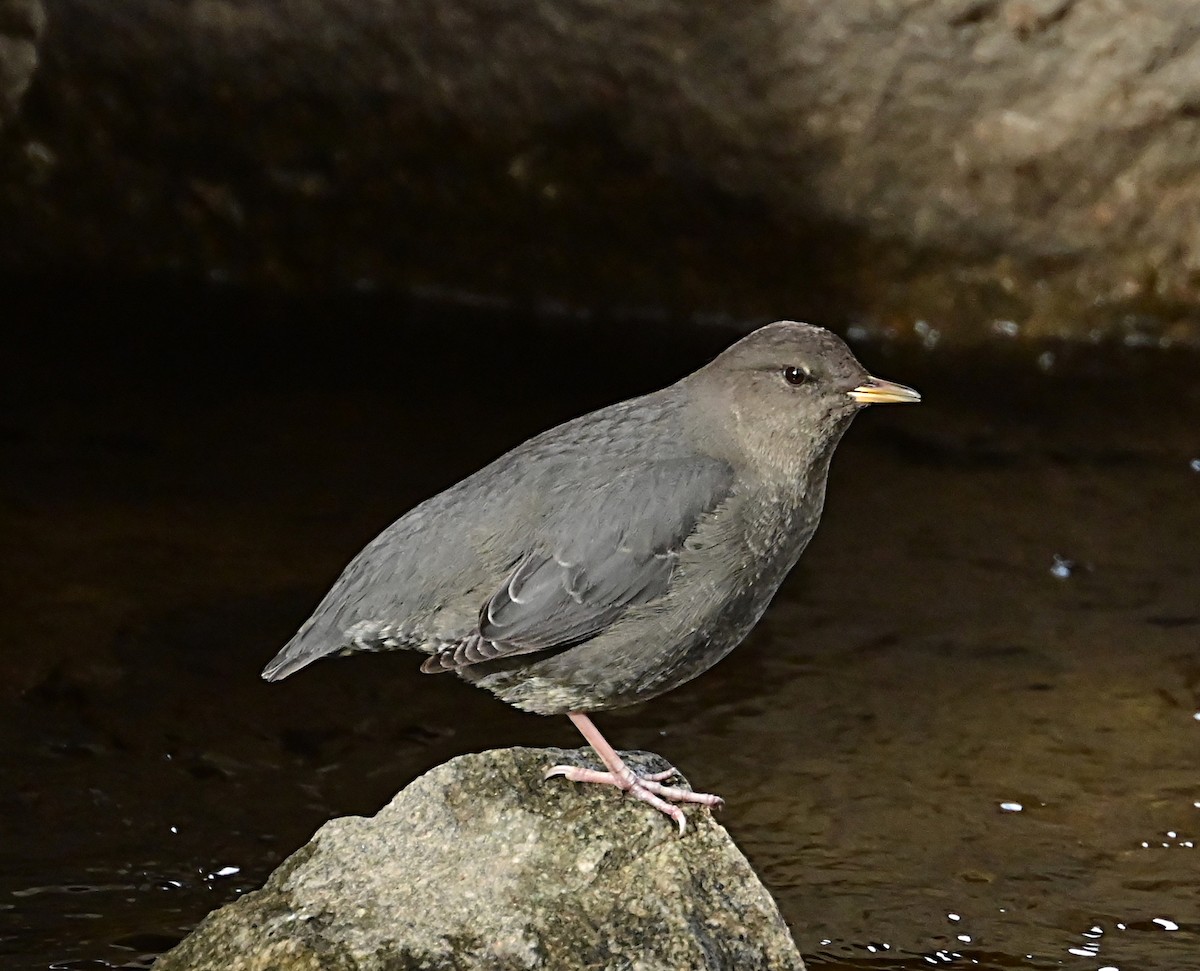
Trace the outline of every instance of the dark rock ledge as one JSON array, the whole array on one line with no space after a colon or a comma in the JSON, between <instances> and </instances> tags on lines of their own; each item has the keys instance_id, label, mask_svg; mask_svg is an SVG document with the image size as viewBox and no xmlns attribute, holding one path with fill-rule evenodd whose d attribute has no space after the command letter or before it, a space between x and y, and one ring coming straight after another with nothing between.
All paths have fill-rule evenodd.
<instances>
[{"instance_id":1,"label":"dark rock ledge","mask_svg":"<svg viewBox=\"0 0 1200 971\"><path fill-rule=\"evenodd\" d=\"M331 821L274 872L265 887L210 915L189 937L155 964L156 971L249 971L253 969L345 971L507 969L626 969L644 971L703 969L803 971L803 963L777 907L723 827L706 810L688 809L690 828L682 839L656 811L605 788L542 781L542 771L554 762L587 760L588 752L513 748L463 756L437 767L405 788L373 818L349 817ZM652 771L667 767L657 755L624 753L631 766Z\"/></svg>"},{"instance_id":2,"label":"dark rock ledge","mask_svg":"<svg viewBox=\"0 0 1200 971\"><path fill-rule=\"evenodd\" d=\"M46 17L41 0L0 0L0 131L16 111L32 79L38 64L38 46L45 29Z\"/></svg>"}]
</instances>

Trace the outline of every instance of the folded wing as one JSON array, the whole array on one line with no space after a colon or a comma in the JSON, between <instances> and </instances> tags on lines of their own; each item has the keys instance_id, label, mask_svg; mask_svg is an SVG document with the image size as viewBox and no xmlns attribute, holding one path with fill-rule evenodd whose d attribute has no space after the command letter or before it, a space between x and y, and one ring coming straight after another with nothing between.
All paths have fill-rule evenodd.
<instances>
[{"instance_id":1,"label":"folded wing","mask_svg":"<svg viewBox=\"0 0 1200 971\"><path fill-rule=\"evenodd\" d=\"M436 673L496 659L569 646L599 634L632 606L652 603L667 591L678 555L699 524L729 497L733 479L732 468L720 460L698 457L663 460L623 469L589 493L572 497L563 510L530 544L501 585L481 607L478 631L455 645L449 645L423 663L422 671Z\"/></svg>"}]
</instances>

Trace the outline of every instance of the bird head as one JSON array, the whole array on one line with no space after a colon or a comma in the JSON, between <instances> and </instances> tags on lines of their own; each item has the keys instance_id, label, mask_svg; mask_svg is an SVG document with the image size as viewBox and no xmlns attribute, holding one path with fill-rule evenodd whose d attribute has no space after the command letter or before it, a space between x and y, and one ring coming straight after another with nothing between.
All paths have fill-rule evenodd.
<instances>
[{"instance_id":1,"label":"bird head","mask_svg":"<svg viewBox=\"0 0 1200 971\"><path fill-rule=\"evenodd\" d=\"M721 353L711 363L688 378L698 386L707 413L730 432L728 443L758 462L775 466L785 475L793 475L806 468L835 445L855 414L869 404L920 402L921 396L911 388L871 376L840 338L822 327L782 320L756 330Z\"/></svg>"}]
</instances>

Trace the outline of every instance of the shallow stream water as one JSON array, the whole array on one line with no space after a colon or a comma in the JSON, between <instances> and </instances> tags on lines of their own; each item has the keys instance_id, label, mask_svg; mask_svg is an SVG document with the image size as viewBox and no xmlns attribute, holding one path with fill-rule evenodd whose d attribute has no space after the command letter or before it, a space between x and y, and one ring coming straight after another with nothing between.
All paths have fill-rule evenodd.
<instances>
[{"instance_id":1,"label":"shallow stream water","mask_svg":"<svg viewBox=\"0 0 1200 971\"><path fill-rule=\"evenodd\" d=\"M733 337L728 333L518 319L387 306L277 306L241 296L29 293L27 342L6 357L0 430L3 609L0 620L0 961L6 969L144 967L211 909L261 884L272 868L332 815L373 812L419 772L463 752L504 745L579 745L568 721L524 715L453 679L420 676L415 656L353 658L320 665L282 684L263 684L257 673L308 612L347 559L393 517L536 431L602 403L670 381ZM925 404L862 414L837 452L822 529L755 634L715 670L663 699L597 720L617 746L660 751L697 786L727 797L722 819L778 899L811 969L962 967L1186 971L1200 968L1200 358L1161 350L996 343L969 352L867 341L855 349L873 372L920 387Z\"/></svg>"}]
</instances>

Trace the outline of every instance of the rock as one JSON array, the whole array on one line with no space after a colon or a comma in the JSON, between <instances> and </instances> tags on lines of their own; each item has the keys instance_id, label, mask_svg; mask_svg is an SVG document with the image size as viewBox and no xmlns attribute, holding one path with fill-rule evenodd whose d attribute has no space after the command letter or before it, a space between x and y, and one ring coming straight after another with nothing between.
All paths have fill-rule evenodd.
<instances>
[{"instance_id":1,"label":"rock","mask_svg":"<svg viewBox=\"0 0 1200 971\"><path fill-rule=\"evenodd\" d=\"M458 757L415 780L373 818L349 817L331 821L272 874L265 887L208 916L191 935L155 963L156 971L234 971L308 969L327 971L467 971L471 969L624 969L644 971L703 969L803 971L803 963L777 907L725 830L705 811L689 810L690 829L682 839L661 814L610 789L542 781L543 769L560 761L592 763L587 749L571 751L514 748ZM649 753L622 753L632 766L655 772L668 764Z\"/></svg>"},{"instance_id":2,"label":"rock","mask_svg":"<svg viewBox=\"0 0 1200 971\"><path fill-rule=\"evenodd\" d=\"M53 26L44 39L36 92L23 111L29 136L0 167L0 268L42 273L47 264L123 273L172 273L294 288L439 285L506 297L547 294L591 307L652 301L746 316L837 314L925 321L941 336L986 336L995 321L1032 324L1021 332L1089 337L1104 318L1153 320L1152 331L1200 341L1200 168L1194 163L1200 123L1200 5L1184 0L936 0L927 3L650 0L605 5L588 0L193 0L46 0ZM1 51L0 103L16 103L32 69L26 28L4 40L12 14L0 16ZM0 0L0 11L36 9L37 0Z\"/></svg>"},{"instance_id":3,"label":"rock","mask_svg":"<svg viewBox=\"0 0 1200 971\"><path fill-rule=\"evenodd\" d=\"M38 45L45 27L45 13L40 0L0 0L0 131L4 129L5 122L14 115L38 65Z\"/></svg>"}]
</instances>

